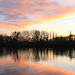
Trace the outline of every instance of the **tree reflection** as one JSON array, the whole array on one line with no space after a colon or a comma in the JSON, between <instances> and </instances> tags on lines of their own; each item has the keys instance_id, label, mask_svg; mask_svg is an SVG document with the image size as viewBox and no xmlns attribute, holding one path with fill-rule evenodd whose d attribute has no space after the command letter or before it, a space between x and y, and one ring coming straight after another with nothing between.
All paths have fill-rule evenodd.
<instances>
[{"instance_id":1,"label":"tree reflection","mask_svg":"<svg viewBox=\"0 0 75 75\"><path fill-rule=\"evenodd\" d=\"M43 61L47 60L54 61L56 59L57 59L58 56L64 57L63 56L69 57L69 59L75 58L75 49L70 49L72 48L68 49L69 48L65 49L61 49L51 48L53 49L49 48L36 48L38 49L34 48L30 48L20 49L6 49L2 48L4 49L0 49L0 58L3 57L5 57L9 55L12 57L15 62L18 62L16 61L20 62L21 59L24 59L26 61L38 62L42 60Z\"/></svg>"}]
</instances>

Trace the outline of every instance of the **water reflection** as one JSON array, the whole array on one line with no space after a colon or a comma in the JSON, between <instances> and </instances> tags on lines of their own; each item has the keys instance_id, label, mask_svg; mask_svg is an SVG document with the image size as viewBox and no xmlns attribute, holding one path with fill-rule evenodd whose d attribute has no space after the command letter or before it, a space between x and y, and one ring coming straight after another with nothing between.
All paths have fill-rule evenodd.
<instances>
[{"instance_id":1,"label":"water reflection","mask_svg":"<svg viewBox=\"0 0 75 75\"><path fill-rule=\"evenodd\" d=\"M63 59L64 55L66 58L70 58L68 59L70 60L74 58L75 60L75 49L55 49L51 48L53 49L49 48L41 48L37 49L33 48L35 49L31 48L19 49L8 49L2 48L4 49L0 49L0 58L3 57L7 57L9 55L12 57L15 62L18 61L22 60L20 59L23 58L28 61L33 61L37 62L41 60L49 60L53 61L54 60L59 56L61 56Z\"/></svg>"},{"instance_id":2,"label":"water reflection","mask_svg":"<svg viewBox=\"0 0 75 75\"><path fill-rule=\"evenodd\" d=\"M4 69L6 65L12 63L12 61L15 65L18 61L18 64L22 65L23 63L20 62L24 62L24 63L26 62L29 63L27 62L34 63L34 65L37 64L46 66L54 68L52 67L55 67L57 69L62 69L71 71L75 71L75 49L74 48L70 49L62 49L48 48L41 48L35 49L37 48L31 48L17 49L9 49L1 48L0 51L0 66L4 65L2 66L4 66ZM27 64L28 66L30 65L28 64ZM11 67L12 69L12 66Z\"/></svg>"}]
</instances>

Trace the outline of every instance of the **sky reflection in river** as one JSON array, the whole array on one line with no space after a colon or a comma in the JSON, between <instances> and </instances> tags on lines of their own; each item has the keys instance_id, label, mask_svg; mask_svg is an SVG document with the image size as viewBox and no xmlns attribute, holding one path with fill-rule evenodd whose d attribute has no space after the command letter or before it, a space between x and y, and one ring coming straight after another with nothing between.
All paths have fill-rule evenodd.
<instances>
[{"instance_id":1,"label":"sky reflection in river","mask_svg":"<svg viewBox=\"0 0 75 75\"><path fill-rule=\"evenodd\" d=\"M0 50L1 51L0 54L0 75L75 75L75 50L73 49L57 49L45 48L37 49L33 48L35 49L30 48L24 49L4 49L4 48Z\"/></svg>"}]
</instances>

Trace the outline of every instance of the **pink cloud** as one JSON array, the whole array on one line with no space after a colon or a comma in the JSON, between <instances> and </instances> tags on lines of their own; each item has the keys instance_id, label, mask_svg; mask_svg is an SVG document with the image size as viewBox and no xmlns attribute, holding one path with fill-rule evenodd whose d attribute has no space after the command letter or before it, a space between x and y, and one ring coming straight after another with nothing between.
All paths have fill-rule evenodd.
<instances>
[{"instance_id":1,"label":"pink cloud","mask_svg":"<svg viewBox=\"0 0 75 75\"><path fill-rule=\"evenodd\" d=\"M75 0L60 0L62 3L70 5L75 5Z\"/></svg>"},{"instance_id":2,"label":"pink cloud","mask_svg":"<svg viewBox=\"0 0 75 75\"><path fill-rule=\"evenodd\" d=\"M75 7L74 9L75 1L73 0L56 0L58 1L54 0L4 0L0 1L0 29L17 30L15 29L19 30L23 27L29 25L35 24L40 22L44 20L42 19L46 19L46 20L50 18L50 19L59 18L68 14L75 13Z\"/></svg>"}]
</instances>

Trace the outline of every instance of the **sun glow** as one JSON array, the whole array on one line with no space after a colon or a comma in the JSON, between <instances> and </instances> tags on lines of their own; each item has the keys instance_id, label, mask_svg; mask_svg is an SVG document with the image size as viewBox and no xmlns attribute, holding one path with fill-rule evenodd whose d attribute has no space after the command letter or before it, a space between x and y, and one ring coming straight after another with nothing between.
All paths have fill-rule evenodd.
<instances>
[{"instance_id":1,"label":"sun glow","mask_svg":"<svg viewBox=\"0 0 75 75\"><path fill-rule=\"evenodd\" d=\"M70 31L74 31L72 32L75 33L74 28L75 30L75 14L70 14L72 15L68 15L68 16L55 19L49 21L49 18L48 21L44 22L31 25L26 27L28 31L29 30L37 30L44 31L42 30L46 31L50 31L48 32L52 31L53 33L53 31L58 33L60 35L68 35Z\"/></svg>"}]
</instances>

